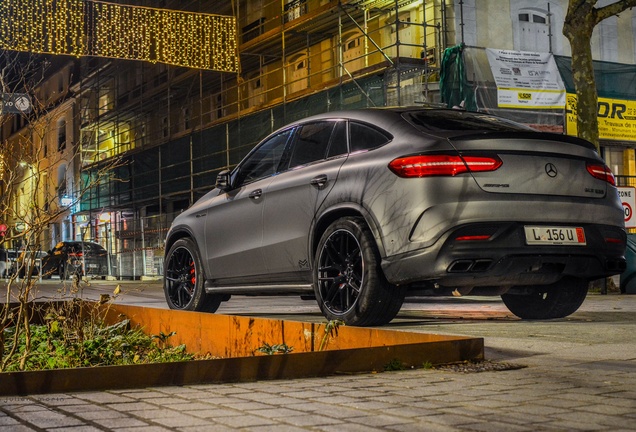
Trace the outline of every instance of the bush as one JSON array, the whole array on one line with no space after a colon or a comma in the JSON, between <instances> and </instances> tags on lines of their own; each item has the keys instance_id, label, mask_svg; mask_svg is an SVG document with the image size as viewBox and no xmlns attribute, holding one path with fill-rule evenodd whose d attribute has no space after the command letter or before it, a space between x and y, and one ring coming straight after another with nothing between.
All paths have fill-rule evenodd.
<instances>
[{"instance_id":1,"label":"bush","mask_svg":"<svg viewBox=\"0 0 636 432\"><path fill-rule=\"evenodd\" d=\"M39 325L31 324L26 331L22 331L15 337L15 326L4 329L5 353L12 352L11 358L7 359L5 371L54 369L114 365L125 365L194 360L196 356L186 352L186 345L171 346L166 342L174 333L151 336L147 335L139 328L132 328L129 320L123 319L114 325L106 325L90 313L86 319L80 319L67 312L73 308L63 307L59 309L51 308L45 317L45 324Z\"/></svg>"}]
</instances>

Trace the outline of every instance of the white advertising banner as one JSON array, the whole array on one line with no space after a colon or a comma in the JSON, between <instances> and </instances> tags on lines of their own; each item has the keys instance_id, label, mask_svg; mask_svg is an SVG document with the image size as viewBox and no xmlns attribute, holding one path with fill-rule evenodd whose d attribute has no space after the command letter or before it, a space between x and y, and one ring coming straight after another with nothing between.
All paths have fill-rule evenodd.
<instances>
[{"instance_id":1,"label":"white advertising banner","mask_svg":"<svg viewBox=\"0 0 636 432\"><path fill-rule=\"evenodd\" d=\"M566 98L565 89L552 54L546 53L526 52L509 50L485 49L497 88L498 98L498 106L502 108L564 109Z\"/></svg>"}]
</instances>

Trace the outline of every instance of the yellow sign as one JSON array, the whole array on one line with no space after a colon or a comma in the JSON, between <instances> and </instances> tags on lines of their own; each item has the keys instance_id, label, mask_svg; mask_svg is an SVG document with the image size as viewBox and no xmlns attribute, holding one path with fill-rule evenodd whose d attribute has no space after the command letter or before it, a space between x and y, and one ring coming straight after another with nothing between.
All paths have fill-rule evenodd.
<instances>
[{"instance_id":1,"label":"yellow sign","mask_svg":"<svg viewBox=\"0 0 636 432\"><path fill-rule=\"evenodd\" d=\"M598 98L598 107L597 116L599 124L599 138L602 139L622 141L636 141L636 101L602 98ZM577 99L575 94L568 94L566 105L566 131L568 135L577 136L577 131L576 117L577 113Z\"/></svg>"}]
</instances>

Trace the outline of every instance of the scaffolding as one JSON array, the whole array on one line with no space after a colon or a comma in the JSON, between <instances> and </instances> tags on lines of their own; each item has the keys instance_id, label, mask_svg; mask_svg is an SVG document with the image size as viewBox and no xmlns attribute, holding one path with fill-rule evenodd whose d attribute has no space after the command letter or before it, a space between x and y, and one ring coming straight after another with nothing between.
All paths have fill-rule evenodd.
<instances>
[{"instance_id":1,"label":"scaffolding","mask_svg":"<svg viewBox=\"0 0 636 432\"><path fill-rule=\"evenodd\" d=\"M79 138L83 184L103 166L116 158L121 161L109 176L94 187L81 191L81 202L74 217L74 236L101 243L113 256L112 276L125 278L160 275L164 237L173 215L186 208L211 188L219 171L233 167L265 136L287 123L311 114L339 109L394 105L439 104L439 63L455 21L453 9L443 0L360 0L356 1L316 0L242 0L230 7L225 1L198 12L233 14L237 17L241 69L237 74L216 72L140 62L93 58L81 58L81 79L77 90L80 112Z\"/></svg>"}]
</instances>

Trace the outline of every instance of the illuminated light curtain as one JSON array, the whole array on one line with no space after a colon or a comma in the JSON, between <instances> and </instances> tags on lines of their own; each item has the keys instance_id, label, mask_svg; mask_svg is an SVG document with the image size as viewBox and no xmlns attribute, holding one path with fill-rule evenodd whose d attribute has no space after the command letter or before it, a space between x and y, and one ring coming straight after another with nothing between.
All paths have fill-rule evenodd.
<instances>
[{"instance_id":1,"label":"illuminated light curtain","mask_svg":"<svg viewBox=\"0 0 636 432\"><path fill-rule=\"evenodd\" d=\"M238 53L236 35L236 21L234 17L122 5L97 1L67 0L0 0L0 49L41 53L74 55L79 57L84 55L165 63L180 66L229 72L236 72L238 68Z\"/></svg>"},{"instance_id":2,"label":"illuminated light curtain","mask_svg":"<svg viewBox=\"0 0 636 432\"><path fill-rule=\"evenodd\" d=\"M83 44L84 10L84 1L78 0L0 0L0 49L41 53L78 55L86 50Z\"/></svg>"}]
</instances>

